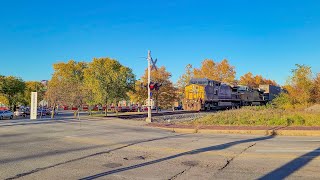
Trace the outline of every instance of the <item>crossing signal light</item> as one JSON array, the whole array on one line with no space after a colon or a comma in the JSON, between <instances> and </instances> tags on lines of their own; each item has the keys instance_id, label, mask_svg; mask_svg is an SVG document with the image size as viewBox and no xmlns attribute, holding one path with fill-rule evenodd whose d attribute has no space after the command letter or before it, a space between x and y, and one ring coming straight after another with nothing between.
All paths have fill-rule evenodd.
<instances>
[{"instance_id":1,"label":"crossing signal light","mask_svg":"<svg viewBox=\"0 0 320 180\"><path fill-rule=\"evenodd\" d=\"M163 84L159 83L150 82L150 86L149 84L150 90L154 90L158 91L162 85Z\"/></svg>"},{"instance_id":2,"label":"crossing signal light","mask_svg":"<svg viewBox=\"0 0 320 180\"><path fill-rule=\"evenodd\" d=\"M155 83L155 89L157 92L162 85L161 83Z\"/></svg>"},{"instance_id":3,"label":"crossing signal light","mask_svg":"<svg viewBox=\"0 0 320 180\"><path fill-rule=\"evenodd\" d=\"M154 90L155 88L156 83L150 82L149 86L150 90Z\"/></svg>"}]
</instances>

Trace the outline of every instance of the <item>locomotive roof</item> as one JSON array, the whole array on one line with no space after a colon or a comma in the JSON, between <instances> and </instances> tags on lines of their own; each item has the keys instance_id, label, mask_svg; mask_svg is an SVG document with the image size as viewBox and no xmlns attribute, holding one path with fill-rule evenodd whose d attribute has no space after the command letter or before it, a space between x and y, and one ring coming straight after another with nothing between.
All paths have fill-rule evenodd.
<instances>
[{"instance_id":1,"label":"locomotive roof","mask_svg":"<svg viewBox=\"0 0 320 180\"><path fill-rule=\"evenodd\" d=\"M199 84L206 85L210 83L208 82L221 83L218 81L216 81L205 78L193 78L190 80L190 84Z\"/></svg>"}]
</instances>

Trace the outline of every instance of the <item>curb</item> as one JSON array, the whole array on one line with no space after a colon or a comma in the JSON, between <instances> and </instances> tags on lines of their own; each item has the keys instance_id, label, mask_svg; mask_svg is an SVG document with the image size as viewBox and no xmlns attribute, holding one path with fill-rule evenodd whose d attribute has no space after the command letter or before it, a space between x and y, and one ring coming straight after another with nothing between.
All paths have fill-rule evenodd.
<instances>
[{"instance_id":1,"label":"curb","mask_svg":"<svg viewBox=\"0 0 320 180\"><path fill-rule=\"evenodd\" d=\"M320 136L320 131L312 130L223 130L203 129L197 129L177 128L173 128L155 127L157 128L174 132L179 133L189 133L212 134L242 134L261 135L271 135L290 136Z\"/></svg>"}]
</instances>

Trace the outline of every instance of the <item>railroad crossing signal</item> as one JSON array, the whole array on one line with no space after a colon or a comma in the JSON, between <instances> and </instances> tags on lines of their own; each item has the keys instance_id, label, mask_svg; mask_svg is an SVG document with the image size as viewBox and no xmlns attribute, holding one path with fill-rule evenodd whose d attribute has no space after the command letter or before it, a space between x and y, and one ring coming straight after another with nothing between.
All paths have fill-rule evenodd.
<instances>
[{"instance_id":1,"label":"railroad crossing signal","mask_svg":"<svg viewBox=\"0 0 320 180\"><path fill-rule=\"evenodd\" d=\"M150 90L154 90L158 91L159 89L162 85L163 84L159 83L150 82L150 85L149 86Z\"/></svg>"}]
</instances>

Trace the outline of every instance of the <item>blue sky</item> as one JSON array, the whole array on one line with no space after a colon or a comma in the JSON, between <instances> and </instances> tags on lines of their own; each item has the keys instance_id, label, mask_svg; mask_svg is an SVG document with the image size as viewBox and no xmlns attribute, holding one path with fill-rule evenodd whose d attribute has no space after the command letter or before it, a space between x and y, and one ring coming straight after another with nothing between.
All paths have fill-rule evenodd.
<instances>
[{"instance_id":1,"label":"blue sky","mask_svg":"<svg viewBox=\"0 0 320 180\"><path fill-rule=\"evenodd\" d=\"M195 67L199 67L203 59L208 58L218 61L226 58L236 67L237 78L249 71L255 74L259 74L283 84L296 63L312 66L313 72L320 72L320 65L319 61L320 53L320 1L270 0L260 0L199 1L180 0L176 1L154 0L145 1L113 0L90 0L67 1L57 0L53 1L45 0L38 1L34 0L12 0L10 1L0 1L0 74L18 76L26 80L35 80L50 79L53 72L52 65L54 63L73 59L77 61L90 61L94 57L111 57L130 67L139 78L146 67L146 60L140 58L147 55L147 50L150 49L154 58L158 58L158 66L164 65L172 74L172 80L175 81L184 71L184 67L190 63Z\"/></svg>"}]
</instances>

